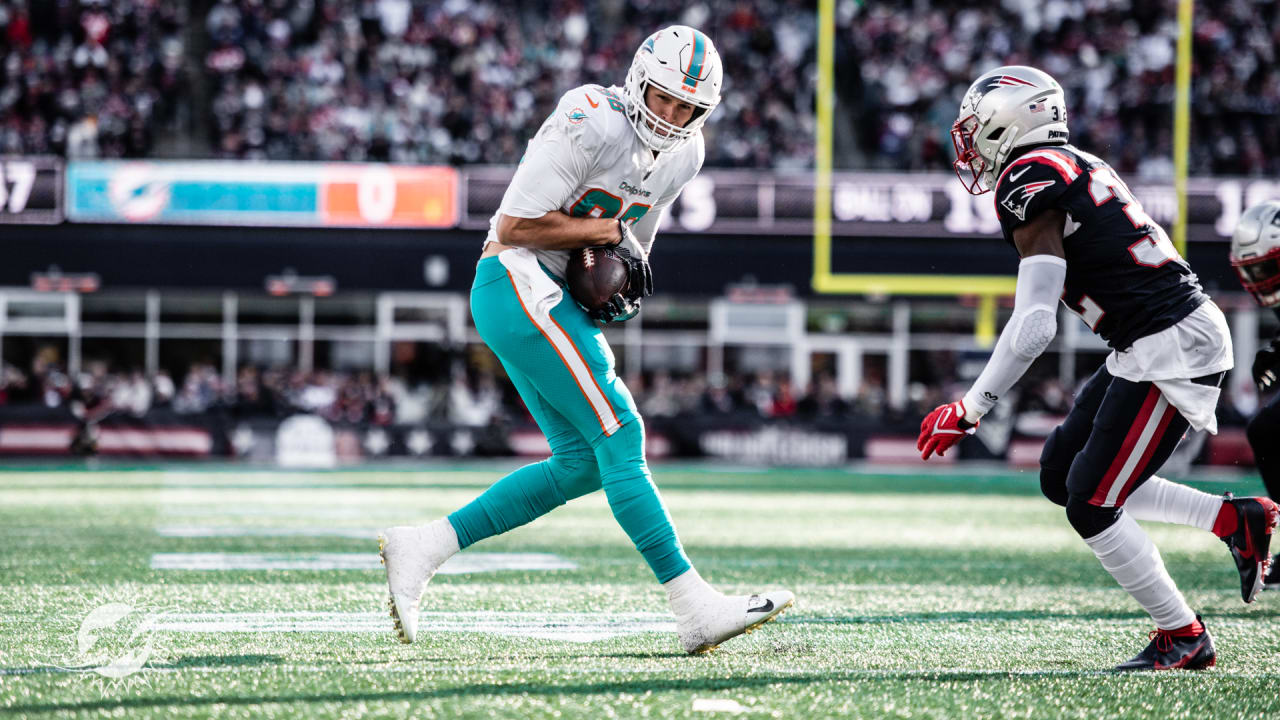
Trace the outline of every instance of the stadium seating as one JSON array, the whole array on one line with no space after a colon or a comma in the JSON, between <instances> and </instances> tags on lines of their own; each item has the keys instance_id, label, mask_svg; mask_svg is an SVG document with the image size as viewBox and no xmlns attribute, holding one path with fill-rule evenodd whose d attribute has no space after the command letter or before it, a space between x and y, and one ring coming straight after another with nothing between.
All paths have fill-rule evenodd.
<instances>
[{"instance_id":1,"label":"stadium seating","mask_svg":"<svg viewBox=\"0 0 1280 720\"><path fill-rule=\"evenodd\" d=\"M433 5L390 0L375 3L218 0L189 32L183 4L121 0L83 4L28 3L0 1L0 49L8 59L0 73L7 91L0 101L0 146L5 152L114 157L178 155L287 160L375 160L416 163L511 164L564 89L588 82L621 82L633 49L648 29L677 18L712 34L728 64L725 101L708 126L707 166L798 168L812 166L815 22L805 3L775 0L742 0L724 12L667 0L625 6L601 1L512 9L492 0L458 0ZM937 169L950 165L949 127L964 86L982 69L1004 63L1032 63L1060 76L1066 87L1076 140L1107 153L1119 170L1145 180L1170 178L1171 112L1176 26L1168 3L1047 3L1017 0L976 8L929 0L911 6L877 0L843 6L837 19L837 80L842 119L836 129L838 167ZM1196 5L1194 128L1216 142L1192 143L1192 174L1280 173L1280 133L1266 120L1280 109L1275 37L1251 20L1257 12L1273 26L1280 1Z\"/></svg>"}]
</instances>

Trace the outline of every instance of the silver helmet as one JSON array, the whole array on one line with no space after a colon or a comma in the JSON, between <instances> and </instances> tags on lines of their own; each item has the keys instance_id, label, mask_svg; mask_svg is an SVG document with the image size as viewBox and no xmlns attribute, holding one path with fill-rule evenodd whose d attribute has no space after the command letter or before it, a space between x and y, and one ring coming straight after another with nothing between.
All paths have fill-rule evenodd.
<instances>
[{"instance_id":1,"label":"silver helmet","mask_svg":"<svg viewBox=\"0 0 1280 720\"><path fill-rule=\"evenodd\" d=\"M1007 159L1015 148L1036 144L1066 144L1068 135L1065 99L1061 86L1047 73L1028 66L1002 66L985 73L970 86L961 102L958 117L952 128L952 137L957 157L953 167L970 194L981 194L992 190Z\"/></svg>"},{"instance_id":2,"label":"silver helmet","mask_svg":"<svg viewBox=\"0 0 1280 720\"><path fill-rule=\"evenodd\" d=\"M1230 262L1245 289L1252 294L1260 305L1270 307L1280 304L1280 200L1270 200L1251 206L1241 215L1231 239Z\"/></svg>"}]
</instances>

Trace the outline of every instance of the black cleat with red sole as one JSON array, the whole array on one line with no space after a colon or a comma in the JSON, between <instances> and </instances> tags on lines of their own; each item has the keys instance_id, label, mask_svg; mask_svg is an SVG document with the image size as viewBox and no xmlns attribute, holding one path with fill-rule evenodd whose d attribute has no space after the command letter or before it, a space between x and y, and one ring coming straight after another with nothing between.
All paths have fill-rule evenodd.
<instances>
[{"instance_id":1,"label":"black cleat with red sole","mask_svg":"<svg viewBox=\"0 0 1280 720\"><path fill-rule=\"evenodd\" d=\"M1216 662L1216 654L1211 635L1201 622L1201 632L1193 636L1176 636L1170 631L1156 629L1150 633L1151 642L1143 651L1130 660L1117 666L1116 671L1158 670L1179 669L1197 670L1212 667ZM1198 623L1202 620L1197 616Z\"/></svg>"},{"instance_id":2,"label":"black cleat with red sole","mask_svg":"<svg viewBox=\"0 0 1280 720\"><path fill-rule=\"evenodd\" d=\"M1233 506L1237 514L1237 530L1221 540L1227 544L1241 577L1242 598L1245 603L1252 603L1262 588L1271 566L1272 558L1269 549L1273 532L1280 521L1280 507L1267 497L1254 497L1234 498L1229 492L1224 495L1224 502Z\"/></svg>"}]
</instances>

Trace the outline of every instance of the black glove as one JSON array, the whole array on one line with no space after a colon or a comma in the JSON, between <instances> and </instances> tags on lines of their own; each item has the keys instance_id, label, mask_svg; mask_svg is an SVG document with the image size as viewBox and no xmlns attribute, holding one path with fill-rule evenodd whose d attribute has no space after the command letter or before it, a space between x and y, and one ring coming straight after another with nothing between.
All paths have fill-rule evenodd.
<instances>
[{"instance_id":1,"label":"black glove","mask_svg":"<svg viewBox=\"0 0 1280 720\"><path fill-rule=\"evenodd\" d=\"M628 273L628 283L622 294L628 299L636 301L653 293L653 278L651 268L646 259L638 257L624 246L614 247L612 251L626 262Z\"/></svg>"},{"instance_id":2,"label":"black glove","mask_svg":"<svg viewBox=\"0 0 1280 720\"><path fill-rule=\"evenodd\" d=\"M641 299L653 293L653 281L652 272L643 248L635 236L629 223L618 220L619 237L618 242L607 247L607 252L611 253L624 262L627 270L627 284L620 292L614 294L605 305L597 310L587 312L592 318L602 323L623 322L632 318L639 312Z\"/></svg>"},{"instance_id":3,"label":"black glove","mask_svg":"<svg viewBox=\"0 0 1280 720\"><path fill-rule=\"evenodd\" d=\"M589 316L600 323L619 323L624 322L636 316L641 308L641 301L637 299L631 299L624 297L622 293L617 293L600 309L588 312Z\"/></svg>"},{"instance_id":4,"label":"black glove","mask_svg":"<svg viewBox=\"0 0 1280 720\"><path fill-rule=\"evenodd\" d=\"M1252 377L1260 391L1264 391L1275 385L1277 378L1277 370L1280 366L1280 348L1277 348L1277 341L1273 340L1270 344L1259 350L1255 357L1252 367Z\"/></svg>"},{"instance_id":5,"label":"black glove","mask_svg":"<svg viewBox=\"0 0 1280 720\"><path fill-rule=\"evenodd\" d=\"M653 285L651 269L646 261L635 256L624 246L613 246L606 251L625 263L627 274L627 282L621 291L617 292L599 309L587 312L592 318L602 323L623 322L632 318L639 313L642 298L652 293Z\"/></svg>"}]
</instances>

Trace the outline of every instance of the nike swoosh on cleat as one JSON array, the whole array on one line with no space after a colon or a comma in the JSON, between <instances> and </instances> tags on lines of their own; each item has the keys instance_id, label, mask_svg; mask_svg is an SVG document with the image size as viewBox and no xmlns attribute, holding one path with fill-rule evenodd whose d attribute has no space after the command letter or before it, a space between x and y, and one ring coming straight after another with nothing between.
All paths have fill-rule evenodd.
<instances>
[{"instance_id":1,"label":"nike swoosh on cleat","mask_svg":"<svg viewBox=\"0 0 1280 720\"><path fill-rule=\"evenodd\" d=\"M761 606L754 608L748 608L747 613L761 612L769 612L774 609L774 605L772 600L766 600L765 604Z\"/></svg>"},{"instance_id":2,"label":"nike swoosh on cleat","mask_svg":"<svg viewBox=\"0 0 1280 720\"><path fill-rule=\"evenodd\" d=\"M1200 651L1205 646L1205 641L1201 641L1196 647L1174 663L1169 665L1164 665L1156 661L1153 666L1153 670L1177 669L1182 668L1188 664Z\"/></svg>"}]
</instances>

